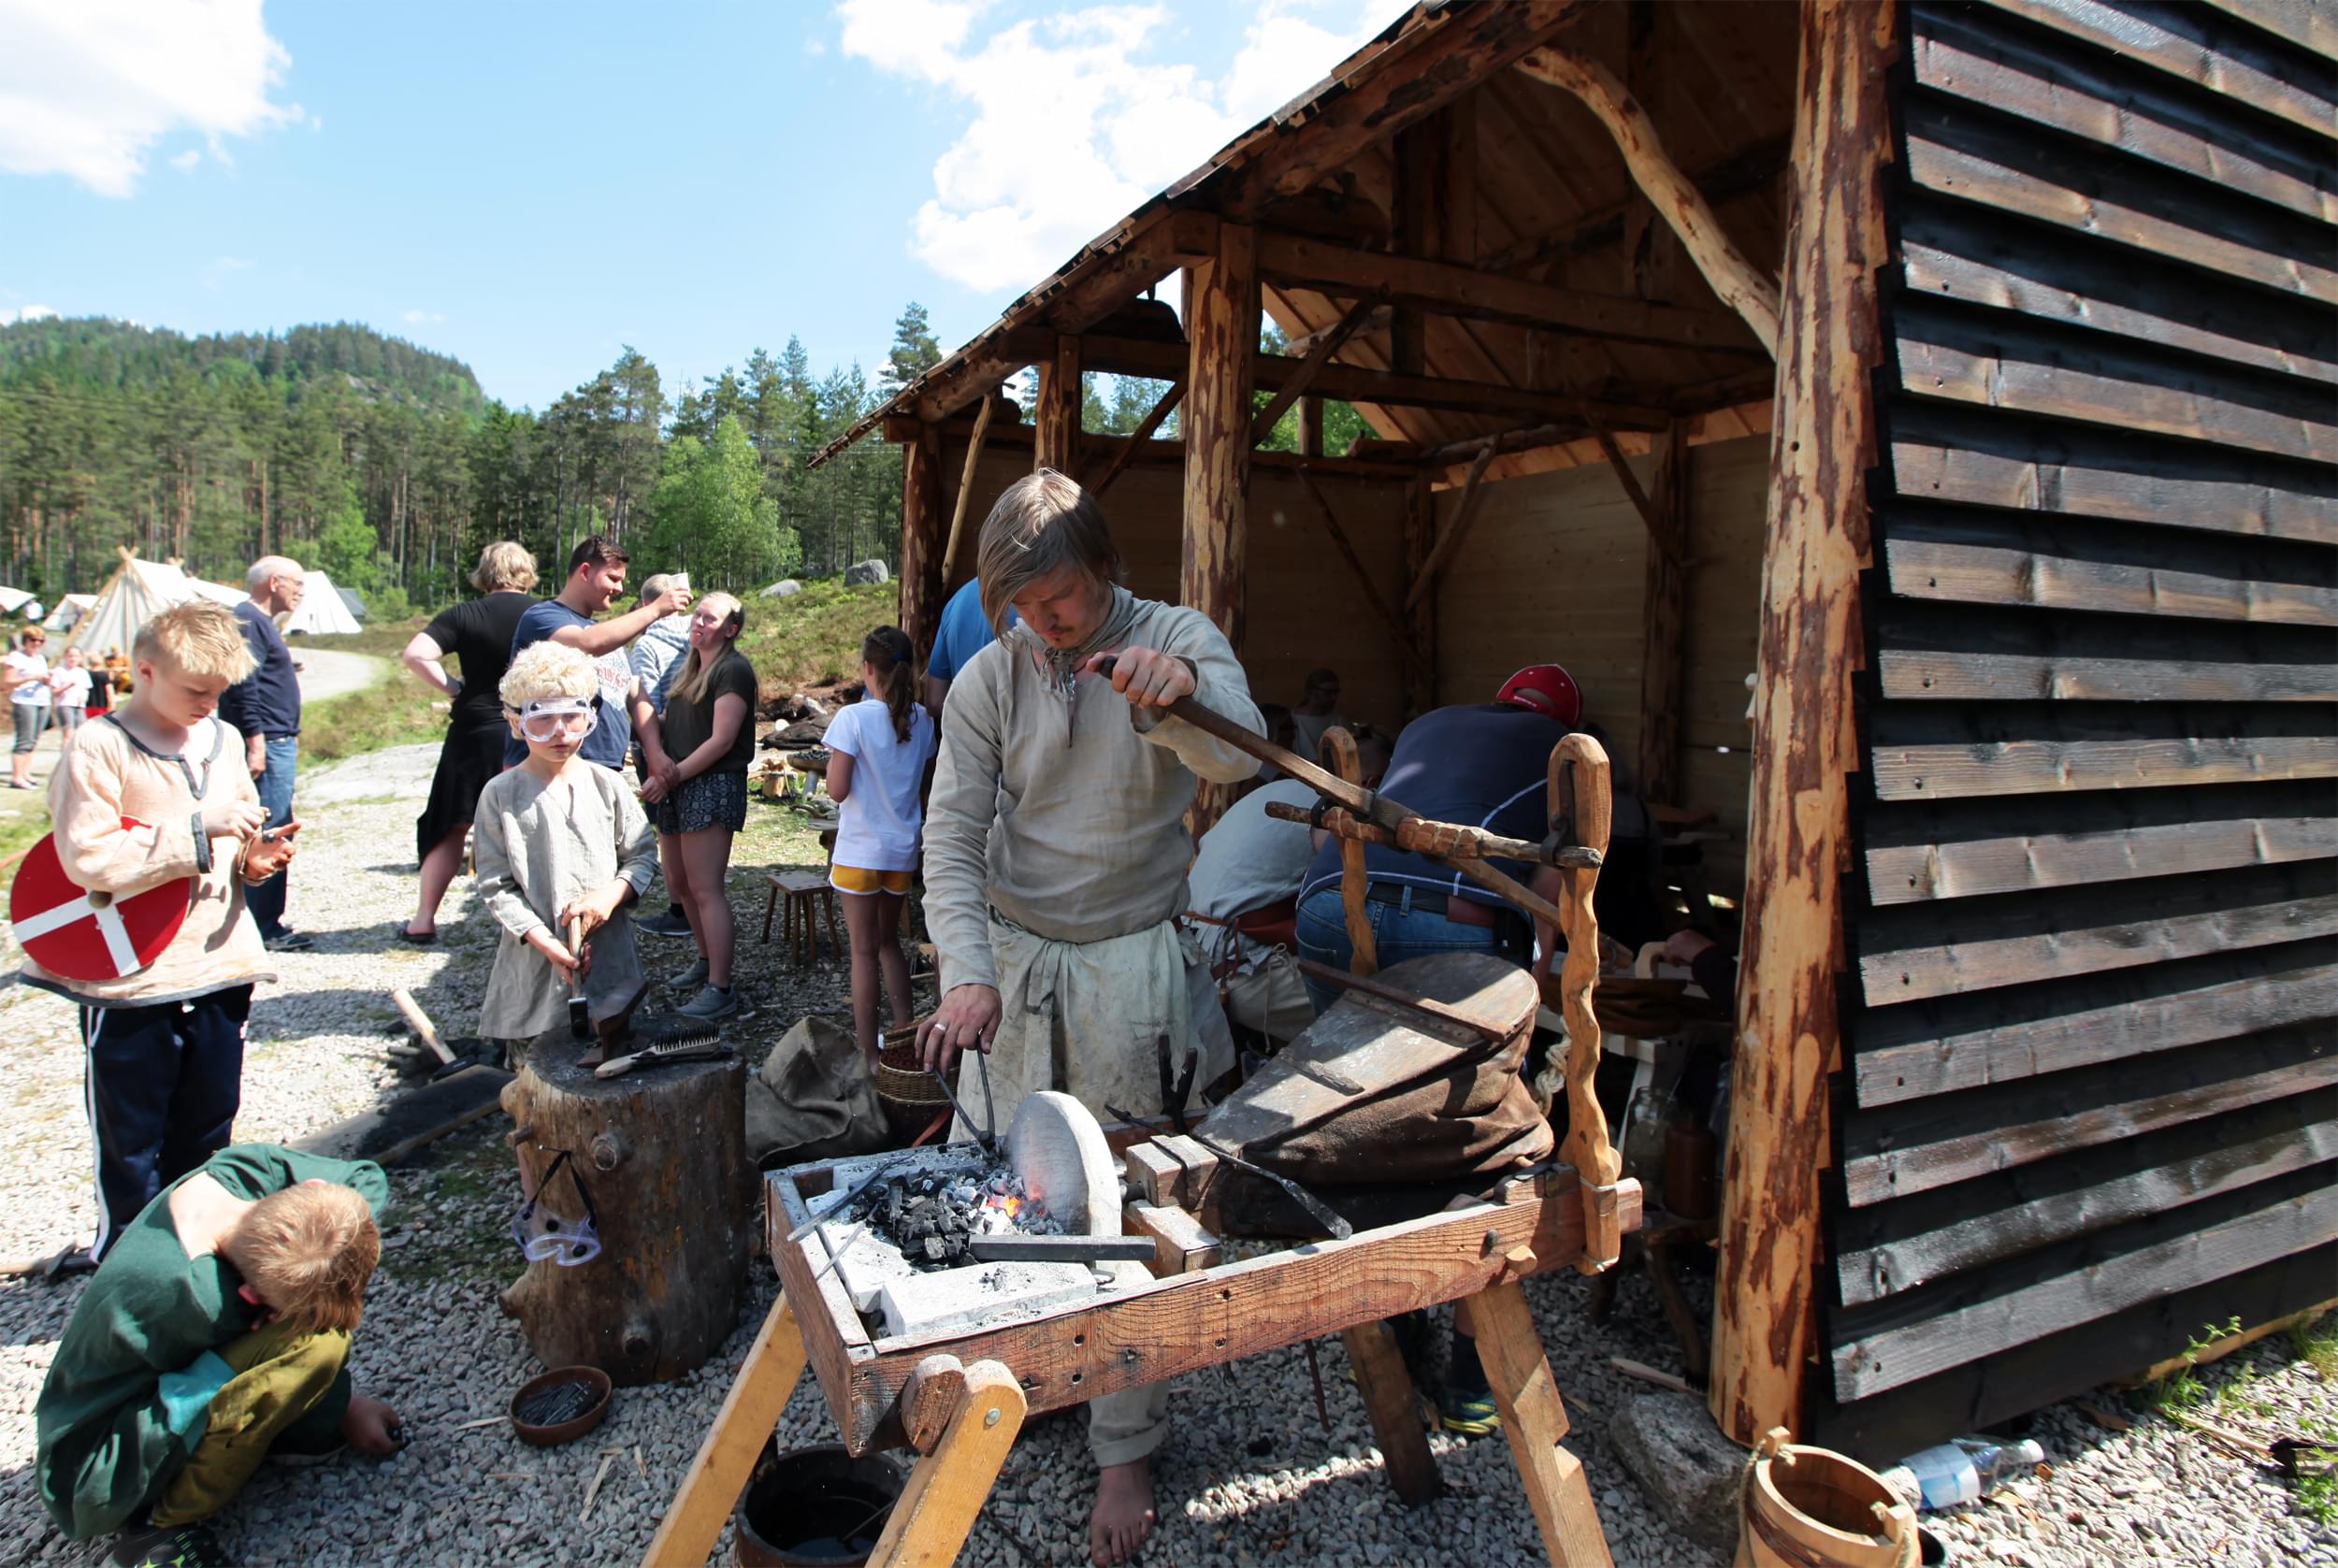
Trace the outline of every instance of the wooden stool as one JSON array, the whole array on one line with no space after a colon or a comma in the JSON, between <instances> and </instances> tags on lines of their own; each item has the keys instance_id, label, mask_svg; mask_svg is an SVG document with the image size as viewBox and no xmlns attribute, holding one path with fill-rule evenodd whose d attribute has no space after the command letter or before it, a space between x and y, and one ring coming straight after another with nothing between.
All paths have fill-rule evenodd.
<instances>
[{"instance_id":1,"label":"wooden stool","mask_svg":"<svg viewBox=\"0 0 2338 1568\"><path fill-rule=\"evenodd\" d=\"M818 917L825 911L831 954L840 958L846 953L839 934L836 896L825 871L772 871L766 872L770 890L761 935L762 942L769 942L773 913L784 893L787 901L782 934L799 963L817 960Z\"/></svg>"}]
</instances>

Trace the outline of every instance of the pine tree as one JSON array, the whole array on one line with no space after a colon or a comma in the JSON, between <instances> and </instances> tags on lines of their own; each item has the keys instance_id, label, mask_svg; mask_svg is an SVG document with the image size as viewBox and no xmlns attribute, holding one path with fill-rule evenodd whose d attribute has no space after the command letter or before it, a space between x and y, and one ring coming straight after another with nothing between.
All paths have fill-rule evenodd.
<instances>
[{"instance_id":1,"label":"pine tree","mask_svg":"<svg viewBox=\"0 0 2338 1568\"><path fill-rule=\"evenodd\" d=\"M895 323L894 338L886 367L880 376L879 391L888 397L939 363L943 356L923 306L914 301L908 304Z\"/></svg>"}]
</instances>

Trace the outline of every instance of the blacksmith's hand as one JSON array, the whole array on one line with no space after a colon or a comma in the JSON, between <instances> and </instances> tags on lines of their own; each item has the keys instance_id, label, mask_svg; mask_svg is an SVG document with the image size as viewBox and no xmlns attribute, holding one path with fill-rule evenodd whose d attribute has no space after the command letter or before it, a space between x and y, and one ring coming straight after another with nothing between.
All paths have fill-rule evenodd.
<instances>
[{"instance_id":1,"label":"blacksmith's hand","mask_svg":"<svg viewBox=\"0 0 2338 1568\"><path fill-rule=\"evenodd\" d=\"M571 953L566 944L544 928L540 928L530 932L527 940L554 968L565 982L571 983L583 973L581 957Z\"/></svg>"},{"instance_id":2,"label":"blacksmith's hand","mask_svg":"<svg viewBox=\"0 0 2338 1568\"><path fill-rule=\"evenodd\" d=\"M573 923L582 923L582 939L587 940L611 918L628 885L619 880L595 893L575 897L560 913L560 926L564 931Z\"/></svg>"},{"instance_id":3,"label":"blacksmith's hand","mask_svg":"<svg viewBox=\"0 0 2338 1568\"><path fill-rule=\"evenodd\" d=\"M1152 649L1130 646L1114 652L1115 667L1109 683L1134 706L1165 708L1196 691L1196 683L1191 667L1180 657ZM1085 672L1093 672L1097 662L1106 655L1101 654L1091 657L1083 668Z\"/></svg>"},{"instance_id":4,"label":"blacksmith's hand","mask_svg":"<svg viewBox=\"0 0 2338 1568\"><path fill-rule=\"evenodd\" d=\"M951 988L934 1014L920 1026L916 1040L923 1062L930 1071L946 1072L961 1050L977 1049L989 1053L1002 1015L1001 997L994 986L968 983Z\"/></svg>"}]
</instances>

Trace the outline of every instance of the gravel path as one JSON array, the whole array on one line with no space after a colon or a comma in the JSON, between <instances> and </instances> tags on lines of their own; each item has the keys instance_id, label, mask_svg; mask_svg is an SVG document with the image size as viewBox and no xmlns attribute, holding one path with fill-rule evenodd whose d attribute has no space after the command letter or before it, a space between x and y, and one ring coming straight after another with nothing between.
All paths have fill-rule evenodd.
<instances>
[{"instance_id":1,"label":"gravel path","mask_svg":"<svg viewBox=\"0 0 2338 1568\"><path fill-rule=\"evenodd\" d=\"M681 1384L621 1391L607 1424L566 1449L527 1449L494 1423L513 1388L538 1369L495 1296L517 1271L505 1228L518 1195L498 1117L489 1117L392 1178L397 1197L354 1371L414 1422L418 1440L397 1460L265 1470L221 1524L238 1561L256 1564L637 1562L775 1290L758 1263L753 1300L718 1358ZM1320 1429L1304 1353L1296 1347L1182 1380L1160 1474L1162 1524L1148 1563L1512 1564L1539 1558L1505 1443L1437 1441L1448 1496L1410 1513L1388 1490L1335 1336L1320 1345L1331 1431ZM412 900L408 832L436 747L379 753L304 780L305 849L296 870L290 918L320 938L317 951L281 958L282 983L263 989L253 1015L240 1138L291 1140L373 1105L395 1086L381 1051L397 1026L386 990L405 983L450 1033L464 1033L493 942L464 882L448 901L440 947L410 950L388 940ZM2278 1484L2170 1420L2136 1416L2132 1432L2107 1433L2068 1404L2038 1422L2051 1473L1937 1526L1965 1561L2077 1568L2110 1562L2338 1563L2338 1535L2295 1518ZM1645 1388L1609 1368L1610 1355L1679 1368L1655 1302L1636 1270L1604 1330L1585 1322L1586 1281L1566 1273L1527 1286L1618 1564L1722 1568L1727 1555L1687 1544L1662 1524L1602 1434L1609 1417ZM0 1154L0 1256L45 1251L88 1232L94 1215L72 1012L58 998L11 985L0 993L12 1071L3 1090L11 1137ZM0 1563L94 1561L94 1551L57 1537L32 1493L33 1403L79 1286L0 1282ZM964 1560L989 1568L1082 1561L1090 1469L1077 1417L1039 1421L1019 1442ZM844 1012L840 971L797 974L776 948L752 943L762 898L750 871L733 882L743 918L742 977L761 1009L740 1043L757 1057L802 1012ZM2274 1413L2259 1428L2338 1421L2338 1394L2277 1340L2201 1374L2214 1387L2252 1372L2248 1395ZM782 1443L830 1442L834 1429L809 1381L787 1407ZM652 946L652 964L680 965L675 948ZM580 1515L607 1460L589 1519Z\"/></svg>"}]
</instances>

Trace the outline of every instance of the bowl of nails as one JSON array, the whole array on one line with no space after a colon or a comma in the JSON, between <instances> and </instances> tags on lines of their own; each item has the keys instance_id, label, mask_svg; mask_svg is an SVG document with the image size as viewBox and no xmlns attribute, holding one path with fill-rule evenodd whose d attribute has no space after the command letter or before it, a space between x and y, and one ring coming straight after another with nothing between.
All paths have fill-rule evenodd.
<instances>
[{"instance_id":1,"label":"bowl of nails","mask_svg":"<svg viewBox=\"0 0 2338 1568\"><path fill-rule=\"evenodd\" d=\"M558 1446L581 1437L599 1425L608 1414L613 1385L609 1374L594 1366L577 1365L553 1370L529 1380L517 1390L511 1403L511 1416L516 1434L525 1442L539 1446Z\"/></svg>"}]
</instances>

